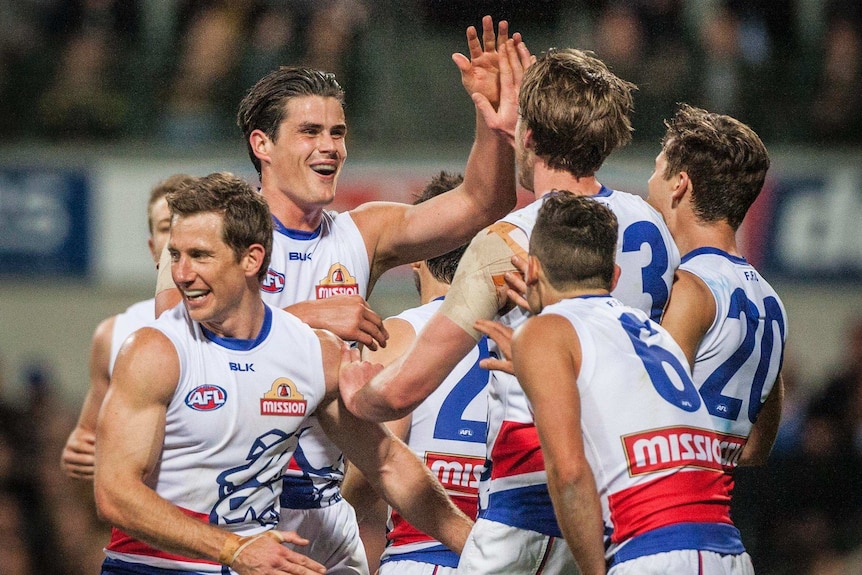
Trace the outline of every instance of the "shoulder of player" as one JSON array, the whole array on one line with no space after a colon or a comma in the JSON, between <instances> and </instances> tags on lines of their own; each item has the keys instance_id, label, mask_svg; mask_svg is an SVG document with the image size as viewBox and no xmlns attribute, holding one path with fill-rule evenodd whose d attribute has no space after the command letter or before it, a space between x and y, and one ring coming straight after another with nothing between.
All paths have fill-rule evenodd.
<instances>
[{"instance_id":1,"label":"shoulder of player","mask_svg":"<svg viewBox=\"0 0 862 575\"><path fill-rule=\"evenodd\" d=\"M544 349L557 346L565 347L568 343L577 338L577 333L571 323L563 316L552 313L548 313L530 317L514 331L512 338L513 353L516 347L523 350L538 349Z\"/></svg>"}]
</instances>

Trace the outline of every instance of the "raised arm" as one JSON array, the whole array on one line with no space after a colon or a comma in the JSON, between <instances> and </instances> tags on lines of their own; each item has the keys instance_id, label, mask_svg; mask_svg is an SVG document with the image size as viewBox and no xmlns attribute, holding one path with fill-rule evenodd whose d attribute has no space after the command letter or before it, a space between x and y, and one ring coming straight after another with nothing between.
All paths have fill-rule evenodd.
<instances>
[{"instance_id":1,"label":"raised arm","mask_svg":"<svg viewBox=\"0 0 862 575\"><path fill-rule=\"evenodd\" d=\"M89 387L76 426L69 436L62 452L61 465L67 475L72 478L92 480L94 475L96 427L99 411L110 384L110 362L112 338L115 315L100 322L94 332L91 344L89 363Z\"/></svg>"},{"instance_id":2,"label":"raised arm","mask_svg":"<svg viewBox=\"0 0 862 575\"><path fill-rule=\"evenodd\" d=\"M516 204L514 161L513 151L510 145L487 126L477 109L475 139L464 172L464 183L450 191L414 206L389 202L369 202L351 212L364 237L371 260L371 278L372 284L387 270L402 264L427 259L454 249L470 239L477 232L509 212ZM465 88L471 94L482 94L487 99L498 99L498 61L492 20L488 16L483 21L483 48L472 26L467 33L470 60L456 58ZM502 37L508 34L508 28L501 23L500 33Z\"/></svg>"},{"instance_id":3,"label":"raised arm","mask_svg":"<svg viewBox=\"0 0 862 575\"><path fill-rule=\"evenodd\" d=\"M512 340L512 357L516 375L530 402L544 458L548 479L548 486L558 523L583 575L605 574L602 513L594 476L585 455L581 422L580 396L577 384L581 358L580 344L576 332L568 321L558 316L549 315L531 318L516 331Z\"/></svg>"},{"instance_id":4,"label":"raised arm","mask_svg":"<svg viewBox=\"0 0 862 575\"><path fill-rule=\"evenodd\" d=\"M164 438L167 407L176 389L179 378L179 360L173 344L160 332L151 328L144 328L135 333L124 345L117 358L110 386L98 419L95 476L95 494L97 509L101 517L123 531L142 541L167 552L229 564L240 574L276 573L276 567L295 568L294 573L323 573L323 568L307 558L287 549L274 537L259 537L249 544L244 552L239 548L243 541L236 535L191 517L160 496L145 483L158 463ZM280 532L280 540L303 541L291 534Z\"/></svg>"}]
</instances>

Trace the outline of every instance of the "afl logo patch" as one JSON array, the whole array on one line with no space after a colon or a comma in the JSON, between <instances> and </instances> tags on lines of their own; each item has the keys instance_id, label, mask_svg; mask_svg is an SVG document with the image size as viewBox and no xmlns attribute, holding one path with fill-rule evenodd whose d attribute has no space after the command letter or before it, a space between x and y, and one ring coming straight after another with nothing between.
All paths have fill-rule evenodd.
<instances>
[{"instance_id":1,"label":"afl logo patch","mask_svg":"<svg viewBox=\"0 0 862 575\"><path fill-rule=\"evenodd\" d=\"M285 275L276 271L271 268L268 268L267 274L261 282L260 287L262 291L269 293L278 293L282 292L285 286Z\"/></svg>"},{"instance_id":2,"label":"afl logo patch","mask_svg":"<svg viewBox=\"0 0 862 575\"><path fill-rule=\"evenodd\" d=\"M222 407L226 401L227 396L226 392L223 388L213 385L202 385L189 392L185 399L185 404L192 409L199 411L211 411Z\"/></svg>"}]
</instances>

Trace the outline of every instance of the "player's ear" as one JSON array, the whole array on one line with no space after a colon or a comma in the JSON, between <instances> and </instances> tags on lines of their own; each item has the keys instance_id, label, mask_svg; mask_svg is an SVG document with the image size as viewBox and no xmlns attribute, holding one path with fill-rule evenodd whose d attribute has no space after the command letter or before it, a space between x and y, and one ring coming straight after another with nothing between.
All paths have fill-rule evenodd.
<instances>
[{"instance_id":1,"label":"player's ear","mask_svg":"<svg viewBox=\"0 0 862 575\"><path fill-rule=\"evenodd\" d=\"M671 194L674 203L680 202L685 196L685 195L691 191L692 185L691 179L686 171L680 171L675 177L674 185Z\"/></svg>"},{"instance_id":2,"label":"player's ear","mask_svg":"<svg viewBox=\"0 0 862 575\"><path fill-rule=\"evenodd\" d=\"M621 269L619 265L614 264L614 272L611 281L610 290L608 291L613 291L616 287L621 274Z\"/></svg>"},{"instance_id":3,"label":"player's ear","mask_svg":"<svg viewBox=\"0 0 862 575\"><path fill-rule=\"evenodd\" d=\"M262 130L256 129L249 136L249 141L251 149L257 158L262 161L270 161L270 146L271 140Z\"/></svg>"},{"instance_id":4,"label":"player's ear","mask_svg":"<svg viewBox=\"0 0 862 575\"><path fill-rule=\"evenodd\" d=\"M526 272L524 277L525 283L529 286L535 285L538 281L541 268L541 262L535 256L528 254L527 257L527 263Z\"/></svg>"},{"instance_id":5,"label":"player's ear","mask_svg":"<svg viewBox=\"0 0 862 575\"><path fill-rule=\"evenodd\" d=\"M247 250L241 261L246 275L249 276L257 276L263 263L265 256L265 248L260 244L252 244Z\"/></svg>"}]
</instances>

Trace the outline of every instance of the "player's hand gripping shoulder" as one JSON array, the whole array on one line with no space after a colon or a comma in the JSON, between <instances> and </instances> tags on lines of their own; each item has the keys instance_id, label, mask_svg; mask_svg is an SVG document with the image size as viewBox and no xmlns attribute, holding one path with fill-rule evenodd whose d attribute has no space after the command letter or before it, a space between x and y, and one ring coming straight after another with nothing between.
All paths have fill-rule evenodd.
<instances>
[{"instance_id":1,"label":"player's hand gripping shoulder","mask_svg":"<svg viewBox=\"0 0 862 575\"><path fill-rule=\"evenodd\" d=\"M307 545L308 541L292 532L278 531L274 530L251 536L241 537L234 535L226 540L218 561L242 575L269 575L286 573L298 575L307 575L325 573L326 568L304 555L294 552L281 544L285 542L301 545Z\"/></svg>"},{"instance_id":2,"label":"player's hand gripping shoulder","mask_svg":"<svg viewBox=\"0 0 862 575\"><path fill-rule=\"evenodd\" d=\"M499 350L503 357L499 358L490 357L480 360L480 367L487 370L497 370L514 375L514 367L512 361L511 343L513 334L513 329L499 322L481 319L474 324L476 329L493 340L497 345Z\"/></svg>"},{"instance_id":3,"label":"player's hand gripping shoulder","mask_svg":"<svg viewBox=\"0 0 862 575\"><path fill-rule=\"evenodd\" d=\"M372 350L376 350L378 346L385 347L388 336L381 317L369 307L365 299L358 295L341 295L318 300L310 300L296 303L285 309L313 328L329 330L340 338L347 341L355 341Z\"/></svg>"}]
</instances>

